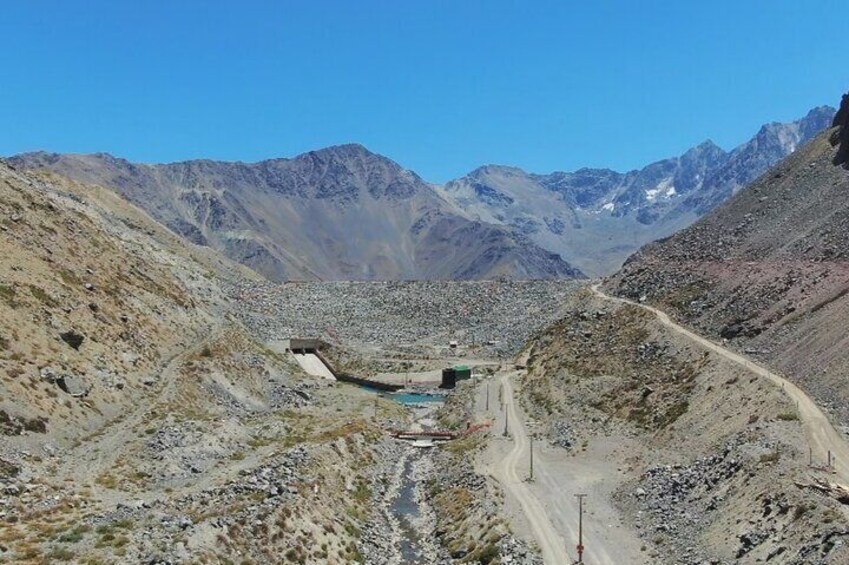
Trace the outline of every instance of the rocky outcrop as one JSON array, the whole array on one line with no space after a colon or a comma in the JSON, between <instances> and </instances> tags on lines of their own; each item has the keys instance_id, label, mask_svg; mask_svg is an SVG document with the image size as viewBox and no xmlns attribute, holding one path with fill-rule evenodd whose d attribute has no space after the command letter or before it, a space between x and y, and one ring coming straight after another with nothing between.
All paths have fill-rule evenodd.
<instances>
[{"instance_id":1,"label":"rocky outcrop","mask_svg":"<svg viewBox=\"0 0 849 565\"><path fill-rule=\"evenodd\" d=\"M834 157L833 161L835 165L843 165L845 168L849 163L849 93L843 95L840 106L836 114L832 123L832 127L840 128L832 134L832 143L838 146L837 151Z\"/></svg>"}]
</instances>

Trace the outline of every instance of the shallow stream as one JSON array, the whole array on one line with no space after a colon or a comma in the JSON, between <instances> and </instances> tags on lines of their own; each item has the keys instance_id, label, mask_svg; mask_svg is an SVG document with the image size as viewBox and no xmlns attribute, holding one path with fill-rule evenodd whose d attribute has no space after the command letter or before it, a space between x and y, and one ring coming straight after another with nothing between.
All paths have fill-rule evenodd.
<instances>
[{"instance_id":1,"label":"shallow stream","mask_svg":"<svg viewBox=\"0 0 849 565\"><path fill-rule=\"evenodd\" d=\"M420 516L420 510L415 494L416 483L413 477L413 471L414 456L406 461L403 472L401 486L397 498L390 504L390 511L398 520L401 532L400 551L403 562L411 564L421 564L425 563L421 545L421 539L416 525Z\"/></svg>"}]
</instances>

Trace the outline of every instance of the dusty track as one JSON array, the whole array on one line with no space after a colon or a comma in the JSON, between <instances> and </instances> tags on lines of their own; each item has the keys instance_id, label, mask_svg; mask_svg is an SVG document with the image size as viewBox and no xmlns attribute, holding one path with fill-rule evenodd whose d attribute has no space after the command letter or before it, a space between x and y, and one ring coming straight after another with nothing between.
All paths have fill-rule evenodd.
<instances>
[{"instance_id":1,"label":"dusty track","mask_svg":"<svg viewBox=\"0 0 849 565\"><path fill-rule=\"evenodd\" d=\"M832 454L834 470L842 483L849 484L849 446L815 402L793 383L762 366L755 363L745 357L711 341L693 332L671 320L669 316L657 308L605 294L599 288L599 283L590 287L594 293L603 300L636 306L652 312L664 326L728 360L745 368L753 373L768 379L781 388L785 393L797 406L798 414L813 452L814 459L825 463L829 450Z\"/></svg>"},{"instance_id":2,"label":"dusty track","mask_svg":"<svg viewBox=\"0 0 849 565\"><path fill-rule=\"evenodd\" d=\"M529 440L513 400L513 394L509 373L502 375L501 382L504 401L514 444L512 450L496 467L496 474L503 487L519 502L537 541L545 561L554 565L573 563L572 559L565 550L565 542L557 533L542 505L523 480L525 466L528 459ZM522 471L516 469L521 465Z\"/></svg>"},{"instance_id":3,"label":"dusty track","mask_svg":"<svg viewBox=\"0 0 849 565\"><path fill-rule=\"evenodd\" d=\"M159 372L160 388L150 400L141 400L136 407L119 418L109 423L102 429L97 438L87 442L83 448L75 451L74 457L68 457L65 464L61 466L57 473L78 481L86 481L103 471L114 467L117 457L122 453L121 448L139 436L134 430L145 422L152 407L165 402L174 394L178 386L180 368L190 356L200 351L206 346L210 345L223 334L223 325L219 324L209 329L202 338L184 348L167 359Z\"/></svg>"},{"instance_id":4,"label":"dusty track","mask_svg":"<svg viewBox=\"0 0 849 565\"><path fill-rule=\"evenodd\" d=\"M513 442L511 451L498 454L490 469L516 504L513 508L524 516L522 522L539 545L545 562L558 565L573 563L576 555L573 550L578 539L578 504L574 495L579 492L588 494L588 502L585 506L583 540L587 549L584 554L584 563L591 565L640 565L646 561L640 549L642 545L637 533L624 526L609 500L611 486L622 480L608 457L597 454L593 456L575 457L558 448L545 448L545 442L534 445L534 482L527 482L530 443L521 407L515 403L511 376L519 373L502 374L500 381L509 427ZM503 412L499 412L493 430L498 435L504 428Z\"/></svg>"}]
</instances>

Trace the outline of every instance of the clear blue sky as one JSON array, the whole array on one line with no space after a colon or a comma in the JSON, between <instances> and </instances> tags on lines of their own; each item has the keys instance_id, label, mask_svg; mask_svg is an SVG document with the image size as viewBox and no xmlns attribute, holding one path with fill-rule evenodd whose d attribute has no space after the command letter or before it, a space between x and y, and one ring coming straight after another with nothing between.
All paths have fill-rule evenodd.
<instances>
[{"instance_id":1,"label":"clear blue sky","mask_svg":"<svg viewBox=\"0 0 849 565\"><path fill-rule=\"evenodd\" d=\"M842 45L846 4L834 1L565 1L367 0L241 1L29 0L4 3L0 24L0 155L38 149L66 152L105 151L137 161L171 161L200 157L241 161L286 156L332 144L358 141L435 181L444 181L487 163L512 164L537 172L603 165L624 171L679 152L709 137L726 149L747 139L763 122L795 119L817 104L836 104L849 82Z\"/></svg>"}]
</instances>

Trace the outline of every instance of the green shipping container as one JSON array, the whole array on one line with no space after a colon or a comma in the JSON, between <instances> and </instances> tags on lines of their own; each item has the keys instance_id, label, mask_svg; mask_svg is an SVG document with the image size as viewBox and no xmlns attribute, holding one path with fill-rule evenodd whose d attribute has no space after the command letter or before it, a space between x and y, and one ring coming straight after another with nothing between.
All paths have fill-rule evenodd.
<instances>
[{"instance_id":1,"label":"green shipping container","mask_svg":"<svg viewBox=\"0 0 849 565\"><path fill-rule=\"evenodd\" d=\"M472 378L471 377L471 369L466 365L458 365L453 368L456 374L456 380L458 381Z\"/></svg>"}]
</instances>

